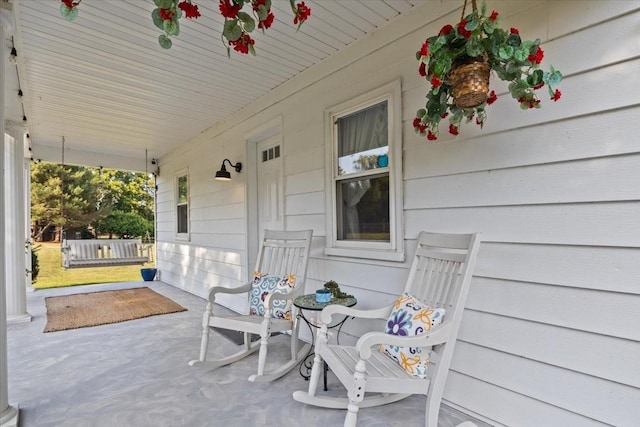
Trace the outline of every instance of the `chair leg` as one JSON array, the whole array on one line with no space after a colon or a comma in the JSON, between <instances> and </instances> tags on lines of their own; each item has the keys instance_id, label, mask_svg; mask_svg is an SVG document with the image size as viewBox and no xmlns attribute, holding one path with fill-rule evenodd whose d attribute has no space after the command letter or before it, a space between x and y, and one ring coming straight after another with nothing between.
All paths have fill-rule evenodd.
<instances>
[{"instance_id":1,"label":"chair leg","mask_svg":"<svg viewBox=\"0 0 640 427\"><path fill-rule=\"evenodd\" d=\"M349 403L347 407L347 414L344 423L344 427L356 427L357 419L357 414L359 410L359 404L363 401L365 392L366 380L365 371L366 373L366 365L363 360L359 360L355 367L354 382L352 389L348 391L348 395Z\"/></svg>"},{"instance_id":2,"label":"chair leg","mask_svg":"<svg viewBox=\"0 0 640 427\"><path fill-rule=\"evenodd\" d=\"M323 360L320 355L316 351L314 358L311 374L309 379L309 383L308 394L311 396L315 396L316 391L320 376L324 369L324 364Z\"/></svg>"},{"instance_id":3,"label":"chair leg","mask_svg":"<svg viewBox=\"0 0 640 427\"><path fill-rule=\"evenodd\" d=\"M261 332L260 347L258 359L258 370L257 375L260 376L264 375L265 368L267 355L268 351L268 342L270 335L270 323L269 319L265 319L261 326Z\"/></svg>"},{"instance_id":4,"label":"chair leg","mask_svg":"<svg viewBox=\"0 0 640 427\"><path fill-rule=\"evenodd\" d=\"M211 302L208 302L205 311L203 315L203 329L202 333L200 354L199 361L206 361L206 356L208 349L209 337L210 329L209 324L210 318L212 314L212 306Z\"/></svg>"}]
</instances>

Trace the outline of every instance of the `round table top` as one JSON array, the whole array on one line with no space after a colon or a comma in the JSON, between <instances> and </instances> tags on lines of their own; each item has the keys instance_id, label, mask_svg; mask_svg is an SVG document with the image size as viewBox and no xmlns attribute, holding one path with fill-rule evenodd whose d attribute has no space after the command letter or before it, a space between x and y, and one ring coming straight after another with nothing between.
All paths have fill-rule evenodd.
<instances>
[{"instance_id":1,"label":"round table top","mask_svg":"<svg viewBox=\"0 0 640 427\"><path fill-rule=\"evenodd\" d=\"M313 294L308 294L300 296L294 299L293 304L300 309L321 311L325 307L329 305L335 304L342 305L347 307L351 307L357 304L357 300L355 297L341 298L333 298L328 302L317 302L315 293Z\"/></svg>"}]
</instances>

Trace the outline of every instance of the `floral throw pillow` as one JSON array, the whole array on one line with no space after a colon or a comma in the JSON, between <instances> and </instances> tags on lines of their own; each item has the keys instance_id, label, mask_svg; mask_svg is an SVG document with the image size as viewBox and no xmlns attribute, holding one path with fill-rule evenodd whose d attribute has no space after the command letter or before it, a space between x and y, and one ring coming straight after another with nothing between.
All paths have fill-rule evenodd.
<instances>
[{"instance_id":1,"label":"floral throw pillow","mask_svg":"<svg viewBox=\"0 0 640 427\"><path fill-rule=\"evenodd\" d=\"M410 337L426 333L441 323L445 314L445 308L433 308L423 303L405 291L396 301L385 326L385 333L394 335ZM404 347L389 345L380 345L380 351L395 361L410 374L422 378L426 377L431 352L429 348Z\"/></svg>"},{"instance_id":2,"label":"floral throw pillow","mask_svg":"<svg viewBox=\"0 0 640 427\"><path fill-rule=\"evenodd\" d=\"M295 275L291 274L282 276L264 274L256 271L253 278L252 287L250 293L250 314L255 315L264 316L266 310L264 303L266 296L272 293L287 293L292 290L295 282ZM280 301L275 302L271 315L275 318L291 320L291 301Z\"/></svg>"}]
</instances>

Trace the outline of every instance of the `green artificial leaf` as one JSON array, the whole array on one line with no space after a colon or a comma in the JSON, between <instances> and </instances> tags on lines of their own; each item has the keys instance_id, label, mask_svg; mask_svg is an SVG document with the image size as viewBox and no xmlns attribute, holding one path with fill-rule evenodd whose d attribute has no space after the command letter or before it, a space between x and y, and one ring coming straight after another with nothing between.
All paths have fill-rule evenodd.
<instances>
[{"instance_id":1,"label":"green artificial leaf","mask_svg":"<svg viewBox=\"0 0 640 427\"><path fill-rule=\"evenodd\" d=\"M258 17L259 21L263 21L267 19L268 15L268 9L264 6L266 5L259 5L256 12Z\"/></svg>"},{"instance_id":2,"label":"green artificial leaf","mask_svg":"<svg viewBox=\"0 0 640 427\"><path fill-rule=\"evenodd\" d=\"M551 72L543 74L543 79L547 84L551 86L555 86L561 82L562 78L563 77L561 72L557 70L555 70L552 65L550 68Z\"/></svg>"},{"instance_id":3,"label":"green artificial leaf","mask_svg":"<svg viewBox=\"0 0 640 427\"><path fill-rule=\"evenodd\" d=\"M177 20L165 20L163 23L163 28L166 34L172 36L178 36L180 32L179 24Z\"/></svg>"},{"instance_id":4,"label":"green artificial leaf","mask_svg":"<svg viewBox=\"0 0 640 427\"><path fill-rule=\"evenodd\" d=\"M426 112L426 110L424 109L418 109L416 113L416 117L421 118L425 116Z\"/></svg>"},{"instance_id":5,"label":"green artificial leaf","mask_svg":"<svg viewBox=\"0 0 640 427\"><path fill-rule=\"evenodd\" d=\"M477 39L473 38L470 38L466 46L466 54L471 57L476 57L480 56L483 52L482 46L481 45Z\"/></svg>"},{"instance_id":6,"label":"green artificial leaf","mask_svg":"<svg viewBox=\"0 0 640 427\"><path fill-rule=\"evenodd\" d=\"M506 80L511 80L516 77L515 76L520 74L520 66L514 62L510 61L505 64L504 71L507 76L512 76Z\"/></svg>"},{"instance_id":7,"label":"green artificial leaf","mask_svg":"<svg viewBox=\"0 0 640 427\"><path fill-rule=\"evenodd\" d=\"M172 8L171 7L173 2L171 1L173 0L154 0L155 5L159 8L166 9Z\"/></svg>"},{"instance_id":8,"label":"green artificial leaf","mask_svg":"<svg viewBox=\"0 0 640 427\"><path fill-rule=\"evenodd\" d=\"M272 3L271 0L265 0L264 6L268 9L266 10L270 10L271 8Z\"/></svg>"},{"instance_id":9,"label":"green artificial leaf","mask_svg":"<svg viewBox=\"0 0 640 427\"><path fill-rule=\"evenodd\" d=\"M226 20L224 24L223 31L223 35L227 40L232 41L236 41L241 37L242 33L242 28L238 24L237 18L232 20Z\"/></svg>"},{"instance_id":10,"label":"green artificial leaf","mask_svg":"<svg viewBox=\"0 0 640 427\"><path fill-rule=\"evenodd\" d=\"M505 61L509 59L513 56L514 50L513 46L508 45L504 45L499 48L498 55L501 60L505 60Z\"/></svg>"},{"instance_id":11,"label":"green artificial leaf","mask_svg":"<svg viewBox=\"0 0 640 427\"><path fill-rule=\"evenodd\" d=\"M483 28L484 32L490 35L493 34L493 33L496 28L496 23L497 22L488 20L483 23Z\"/></svg>"},{"instance_id":12,"label":"green artificial leaf","mask_svg":"<svg viewBox=\"0 0 640 427\"><path fill-rule=\"evenodd\" d=\"M487 12L487 6L486 1L483 0L481 7L481 14L482 16L486 16Z\"/></svg>"},{"instance_id":13,"label":"green artificial leaf","mask_svg":"<svg viewBox=\"0 0 640 427\"><path fill-rule=\"evenodd\" d=\"M251 44L249 44L248 49L249 47L249 52L254 56L256 56L256 52L253 45Z\"/></svg>"},{"instance_id":14,"label":"green artificial leaf","mask_svg":"<svg viewBox=\"0 0 640 427\"><path fill-rule=\"evenodd\" d=\"M451 68L452 64L451 58L445 55L439 55L433 64L433 73L440 77L442 76L446 76L449 72Z\"/></svg>"},{"instance_id":15,"label":"green artificial leaf","mask_svg":"<svg viewBox=\"0 0 640 427\"><path fill-rule=\"evenodd\" d=\"M153 10L151 15L154 25L159 28L159 29L164 31L163 23L164 21L160 16L159 12L159 8Z\"/></svg>"},{"instance_id":16,"label":"green artificial leaf","mask_svg":"<svg viewBox=\"0 0 640 427\"><path fill-rule=\"evenodd\" d=\"M521 44L521 39L519 35L517 34L511 34L507 37L506 42L506 44L515 48L519 47Z\"/></svg>"},{"instance_id":17,"label":"green artificial leaf","mask_svg":"<svg viewBox=\"0 0 640 427\"><path fill-rule=\"evenodd\" d=\"M526 61L528 57L528 53L529 51L522 48L517 48L514 52L513 56L516 61L521 62L521 63Z\"/></svg>"},{"instance_id":18,"label":"green artificial leaf","mask_svg":"<svg viewBox=\"0 0 640 427\"><path fill-rule=\"evenodd\" d=\"M164 34L161 34L159 37L159 43L162 48L166 49L170 49L172 45L172 43L171 39Z\"/></svg>"},{"instance_id":19,"label":"green artificial leaf","mask_svg":"<svg viewBox=\"0 0 640 427\"><path fill-rule=\"evenodd\" d=\"M68 8L65 4L61 4L60 6L60 10L61 16L67 20L71 21L75 20L78 15L78 11L77 7Z\"/></svg>"},{"instance_id":20,"label":"green artificial leaf","mask_svg":"<svg viewBox=\"0 0 640 427\"><path fill-rule=\"evenodd\" d=\"M539 70L536 70L531 74L527 77L527 83L532 87L536 86L543 82L543 71L538 69Z\"/></svg>"},{"instance_id":21,"label":"green artificial leaf","mask_svg":"<svg viewBox=\"0 0 640 427\"><path fill-rule=\"evenodd\" d=\"M238 12L237 17L243 25L245 31L249 33L255 30L255 20L248 13L242 12Z\"/></svg>"},{"instance_id":22,"label":"green artificial leaf","mask_svg":"<svg viewBox=\"0 0 640 427\"><path fill-rule=\"evenodd\" d=\"M470 20L466 23L465 28L466 30L471 31L475 30L479 26L479 22L476 16L474 18Z\"/></svg>"}]
</instances>

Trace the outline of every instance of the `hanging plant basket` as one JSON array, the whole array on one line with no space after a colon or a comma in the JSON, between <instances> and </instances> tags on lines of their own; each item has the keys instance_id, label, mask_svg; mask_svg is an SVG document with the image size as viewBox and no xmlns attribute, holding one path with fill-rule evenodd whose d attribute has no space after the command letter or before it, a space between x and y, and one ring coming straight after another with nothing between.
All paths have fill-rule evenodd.
<instances>
[{"instance_id":1,"label":"hanging plant basket","mask_svg":"<svg viewBox=\"0 0 640 427\"><path fill-rule=\"evenodd\" d=\"M458 62L452 69L448 76L451 83L453 98L455 105L460 108L473 108L485 103L488 99L490 74L491 68L485 56L475 58L471 57Z\"/></svg>"},{"instance_id":2,"label":"hanging plant basket","mask_svg":"<svg viewBox=\"0 0 640 427\"><path fill-rule=\"evenodd\" d=\"M498 11L488 12L484 0L481 8L477 9L476 0L471 0L472 12L465 15L468 0L464 0L460 22L454 25L444 25L437 34L427 38L415 56L420 63L418 73L426 79L429 89L425 106L417 111L413 123L414 130L432 141L437 139L441 122L447 119L449 133L457 136L462 123L474 123L482 127L487 117L486 107L497 101L497 94L489 88L489 78L491 73L501 80L508 83L508 92L522 110L540 108L539 90L546 86L551 100L558 101L562 93L554 87L562 80L562 74L551 66L549 72L539 68L544 56L539 40L522 40L517 28L504 29L500 27Z\"/></svg>"}]
</instances>

